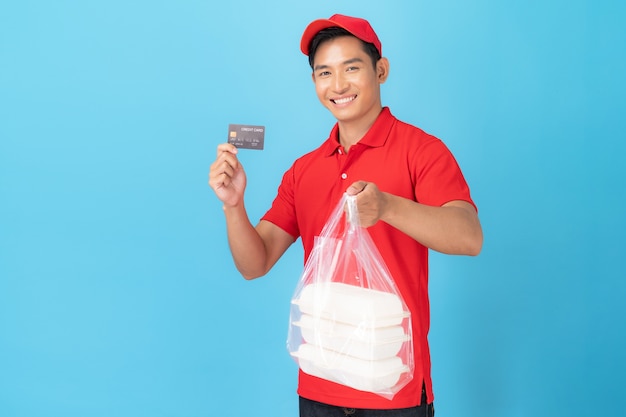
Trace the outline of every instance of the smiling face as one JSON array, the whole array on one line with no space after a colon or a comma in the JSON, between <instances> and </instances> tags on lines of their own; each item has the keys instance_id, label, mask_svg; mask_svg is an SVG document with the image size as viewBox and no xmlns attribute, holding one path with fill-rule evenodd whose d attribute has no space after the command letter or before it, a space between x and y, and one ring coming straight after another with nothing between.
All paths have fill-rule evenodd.
<instances>
[{"instance_id":1,"label":"smiling face","mask_svg":"<svg viewBox=\"0 0 626 417\"><path fill-rule=\"evenodd\" d=\"M352 36L341 36L324 42L320 45L315 53L313 65L313 78L318 99L330 111L340 124L351 124L369 126L375 121L382 109L380 93L380 85L386 80L388 72L388 61L382 57L374 66L370 57L364 50L362 41Z\"/></svg>"}]
</instances>

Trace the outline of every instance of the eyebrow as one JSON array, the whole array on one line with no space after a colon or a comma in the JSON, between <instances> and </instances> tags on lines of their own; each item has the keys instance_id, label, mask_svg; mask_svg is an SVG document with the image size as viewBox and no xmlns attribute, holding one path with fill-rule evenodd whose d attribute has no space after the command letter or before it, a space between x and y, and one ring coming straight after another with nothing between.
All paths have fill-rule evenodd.
<instances>
[{"instance_id":1,"label":"eyebrow","mask_svg":"<svg viewBox=\"0 0 626 417\"><path fill-rule=\"evenodd\" d=\"M364 62L363 59L357 57L345 61L341 64L344 65L348 65L354 63L362 63ZM326 69L330 67L329 65L315 65L314 68L315 72L316 71L323 69Z\"/></svg>"}]
</instances>

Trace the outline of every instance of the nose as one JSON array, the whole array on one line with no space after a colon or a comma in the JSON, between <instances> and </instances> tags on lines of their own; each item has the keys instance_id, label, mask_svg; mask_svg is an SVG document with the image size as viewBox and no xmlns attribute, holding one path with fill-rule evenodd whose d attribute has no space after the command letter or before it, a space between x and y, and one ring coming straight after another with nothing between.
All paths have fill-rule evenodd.
<instances>
[{"instance_id":1,"label":"nose","mask_svg":"<svg viewBox=\"0 0 626 417\"><path fill-rule=\"evenodd\" d=\"M334 83L333 87L336 93L342 93L346 91L349 87L349 83L346 77L340 72L334 77Z\"/></svg>"}]
</instances>

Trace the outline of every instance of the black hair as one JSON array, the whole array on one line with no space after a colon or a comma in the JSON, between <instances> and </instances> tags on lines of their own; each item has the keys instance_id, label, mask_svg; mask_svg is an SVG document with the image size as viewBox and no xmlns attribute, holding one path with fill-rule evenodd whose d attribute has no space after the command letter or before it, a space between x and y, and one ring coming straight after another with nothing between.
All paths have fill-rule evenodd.
<instances>
[{"instance_id":1,"label":"black hair","mask_svg":"<svg viewBox=\"0 0 626 417\"><path fill-rule=\"evenodd\" d=\"M341 27L331 27L329 28L323 29L316 34L312 39L309 45L309 54L308 56L309 64L313 70L314 67L314 57L317 50L322 43L335 38L343 36L357 37ZM377 61L382 57L374 44L366 42L358 38L362 43L364 52L369 55L375 69Z\"/></svg>"}]
</instances>

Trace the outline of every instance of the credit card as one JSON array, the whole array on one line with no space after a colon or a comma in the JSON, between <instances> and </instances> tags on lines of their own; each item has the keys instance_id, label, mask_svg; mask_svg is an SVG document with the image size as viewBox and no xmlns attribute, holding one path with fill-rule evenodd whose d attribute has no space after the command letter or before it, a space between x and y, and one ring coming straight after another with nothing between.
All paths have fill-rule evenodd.
<instances>
[{"instance_id":1,"label":"credit card","mask_svg":"<svg viewBox=\"0 0 626 417\"><path fill-rule=\"evenodd\" d=\"M248 149L262 150L264 146L265 127L263 126L236 124L229 124L228 137L228 142L236 146L237 148Z\"/></svg>"}]
</instances>

